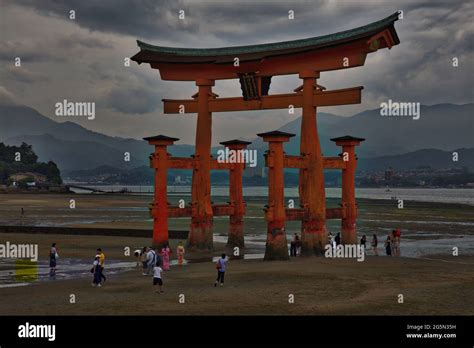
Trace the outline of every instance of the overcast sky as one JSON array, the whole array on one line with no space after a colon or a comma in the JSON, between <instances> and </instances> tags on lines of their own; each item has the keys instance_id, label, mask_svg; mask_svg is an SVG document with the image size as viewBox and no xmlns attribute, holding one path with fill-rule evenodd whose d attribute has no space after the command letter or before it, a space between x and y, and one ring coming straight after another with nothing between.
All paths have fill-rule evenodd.
<instances>
[{"instance_id":1,"label":"overcast sky","mask_svg":"<svg viewBox=\"0 0 474 348\"><path fill-rule=\"evenodd\" d=\"M164 134L181 138L180 143L194 143L196 115L162 115L162 98L187 99L196 92L196 86L190 82L161 81L158 72L146 64L124 67L123 60L138 52L137 39L161 46L192 47L217 47L254 44L298 39L338 32L377 21L399 10L404 10L404 19L394 23L402 44L368 55L365 66L341 71L322 73L318 83L332 89L364 85L362 104L318 109L322 111L346 116L377 107L386 100L419 102L423 104L452 103L462 104L474 101L472 84L473 72L474 1L440 1L364 1L353 0L337 1L255 1L130 1L114 0L42 1L0 0L0 103L22 103L61 123L65 119L54 116L55 104L65 99L72 101L92 101L96 103L96 119L67 118L89 129L110 135L140 139L144 136ZM240 113L216 113L213 118L213 143L234 138L253 139L257 133L275 129L296 118L284 110L272 110ZM288 93L301 84L296 76L273 78L270 93ZM222 96L241 96L238 80L216 82L214 92ZM20 68L14 66L14 57L20 57L23 62ZM452 67L452 57L459 57L459 68ZM288 10L295 10L295 20L288 20ZM184 10L186 19L178 20L179 10ZM69 10L75 10L76 20L69 19Z\"/></svg>"}]
</instances>

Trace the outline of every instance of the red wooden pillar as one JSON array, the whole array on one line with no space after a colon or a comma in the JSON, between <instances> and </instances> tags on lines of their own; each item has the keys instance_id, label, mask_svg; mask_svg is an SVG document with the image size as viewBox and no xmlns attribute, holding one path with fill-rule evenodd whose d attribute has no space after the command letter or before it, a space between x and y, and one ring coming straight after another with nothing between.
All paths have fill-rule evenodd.
<instances>
[{"instance_id":1,"label":"red wooden pillar","mask_svg":"<svg viewBox=\"0 0 474 348\"><path fill-rule=\"evenodd\" d=\"M213 233L212 229L213 221L213 215L211 199L210 167L211 153L212 127L212 116L208 104L209 100L212 96L212 87L215 81L206 79L200 79L195 82L198 87L198 110L195 146L195 158L197 165L193 168L192 187L192 219L187 244L190 249L201 250L212 250L213 246Z\"/></svg>"},{"instance_id":2,"label":"red wooden pillar","mask_svg":"<svg viewBox=\"0 0 474 348\"><path fill-rule=\"evenodd\" d=\"M345 218L342 219L341 224L341 242L344 244L357 244L356 226L357 212L357 208L355 196L355 172L357 164L357 158L355 152L355 146L357 146L366 139L349 136L343 136L345 137L333 138L330 140L336 142L336 146L342 146L342 153L341 155L346 164L346 168L342 170L342 205L346 210Z\"/></svg>"},{"instance_id":3,"label":"red wooden pillar","mask_svg":"<svg viewBox=\"0 0 474 348\"><path fill-rule=\"evenodd\" d=\"M161 247L168 242L168 212L167 189L168 155L167 150L167 146L171 145L179 139L160 135L156 136L144 138L151 145L155 145L155 151L150 157L150 166L155 169L154 192L154 200L152 204L151 213L154 220L153 227L153 246Z\"/></svg>"},{"instance_id":4,"label":"red wooden pillar","mask_svg":"<svg viewBox=\"0 0 474 348\"><path fill-rule=\"evenodd\" d=\"M237 247L241 248L245 247L244 238L243 217L245 213L245 204L243 199L242 184L243 171L245 167L245 163L236 163L230 171L229 180L229 191L230 203L234 208L233 214L230 217L230 226L227 244L228 247ZM230 140L232 141L221 142L221 144L229 148L229 150L233 150L237 151L246 149L251 142L249 142L238 140Z\"/></svg>"},{"instance_id":5,"label":"red wooden pillar","mask_svg":"<svg viewBox=\"0 0 474 348\"><path fill-rule=\"evenodd\" d=\"M303 218L301 227L302 243L301 253L304 255L319 255L324 253L324 249L327 242L327 234L325 222L326 218L325 188L323 160L317 128L316 109L313 103L313 98L316 85L316 80L319 76L319 72L311 71L303 71L298 75L303 81L303 99L301 133L300 152L302 156L306 157L308 166L300 170L299 194L300 198L300 204L305 210L305 217Z\"/></svg>"},{"instance_id":6,"label":"red wooden pillar","mask_svg":"<svg viewBox=\"0 0 474 348\"><path fill-rule=\"evenodd\" d=\"M294 134L277 131L258 134L265 142L269 142L269 149L266 155L266 159L268 170L268 206L266 210L267 230L266 248L265 253L264 260L289 260L288 250L288 246L285 228L285 221L286 217L284 195L284 156L283 143L289 141L289 138L294 136Z\"/></svg>"}]
</instances>

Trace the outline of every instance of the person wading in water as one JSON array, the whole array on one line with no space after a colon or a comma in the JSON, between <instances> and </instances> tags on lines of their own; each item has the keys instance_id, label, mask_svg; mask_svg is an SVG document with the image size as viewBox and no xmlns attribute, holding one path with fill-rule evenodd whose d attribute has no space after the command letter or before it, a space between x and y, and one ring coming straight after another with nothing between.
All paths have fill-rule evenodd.
<instances>
[{"instance_id":1,"label":"person wading in water","mask_svg":"<svg viewBox=\"0 0 474 348\"><path fill-rule=\"evenodd\" d=\"M56 248L56 243L52 243L49 255L49 261L50 271L49 275L53 278L56 274L56 270L57 260L59 256L57 250L58 252L57 246Z\"/></svg>"}]
</instances>

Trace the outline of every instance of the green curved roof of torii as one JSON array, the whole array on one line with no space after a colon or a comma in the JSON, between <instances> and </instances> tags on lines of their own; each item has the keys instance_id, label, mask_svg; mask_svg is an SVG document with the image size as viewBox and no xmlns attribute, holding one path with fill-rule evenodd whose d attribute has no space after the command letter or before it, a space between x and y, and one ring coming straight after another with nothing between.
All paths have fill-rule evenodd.
<instances>
[{"instance_id":1,"label":"green curved roof of torii","mask_svg":"<svg viewBox=\"0 0 474 348\"><path fill-rule=\"evenodd\" d=\"M396 45L400 42L392 24L399 19L399 13L397 12L381 20L356 28L327 35L303 39L264 44L216 48L184 48L157 46L153 45L137 40L137 43L141 51L131 58L139 63L143 62L160 61L159 57L168 56L187 58L197 57L196 58L231 56L238 55L256 55L260 54L271 55L272 52L276 54L280 52L284 51L285 53L336 45L369 36L387 28L391 29L391 33Z\"/></svg>"}]
</instances>

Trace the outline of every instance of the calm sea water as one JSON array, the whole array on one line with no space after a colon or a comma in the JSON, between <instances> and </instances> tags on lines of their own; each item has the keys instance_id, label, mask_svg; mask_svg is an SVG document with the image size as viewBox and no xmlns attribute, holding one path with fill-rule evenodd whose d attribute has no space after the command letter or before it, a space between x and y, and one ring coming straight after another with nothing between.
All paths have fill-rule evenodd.
<instances>
[{"instance_id":1,"label":"calm sea water","mask_svg":"<svg viewBox=\"0 0 474 348\"><path fill-rule=\"evenodd\" d=\"M422 188L393 188L389 190L382 188L358 188L356 191L356 198L379 199L385 199L389 200L394 198L406 200L429 202L456 203L474 205L474 189ZM111 186L85 185L84 186L101 190L117 192L125 188L134 193L147 194L153 194L153 186L125 186L121 185ZM243 192L244 196L251 197L266 197L268 193L267 187L257 187L244 187ZM168 194L190 195L191 191L190 186L168 186ZM220 197L228 196L228 187L221 186L211 187L211 192L213 196ZM341 192L340 188L326 188L326 198L341 198ZM287 198L298 197L298 188L285 188L285 195ZM75 192L81 193L85 191L74 189Z\"/></svg>"}]
</instances>

